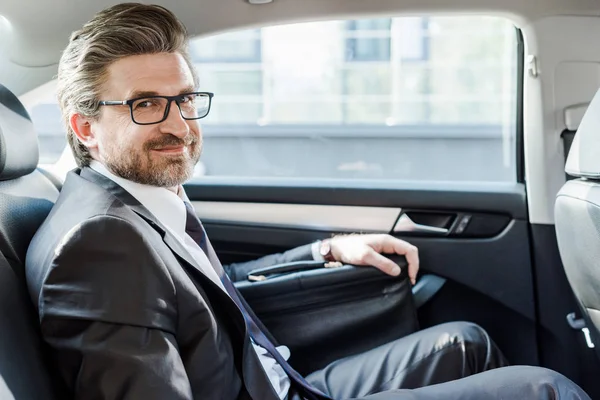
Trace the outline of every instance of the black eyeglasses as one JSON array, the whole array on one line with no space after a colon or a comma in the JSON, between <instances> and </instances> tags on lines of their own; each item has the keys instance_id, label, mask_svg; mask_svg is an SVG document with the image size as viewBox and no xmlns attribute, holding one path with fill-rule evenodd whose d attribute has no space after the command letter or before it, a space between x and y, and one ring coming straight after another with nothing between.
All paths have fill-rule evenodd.
<instances>
[{"instance_id":1,"label":"black eyeglasses","mask_svg":"<svg viewBox=\"0 0 600 400\"><path fill-rule=\"evenodd\" d=\"M173 96L148 96L120 101L100 101L99 104L105 106L129 105L132 121L139 125L145 125L156 124L165 121L170 111L171 104L174 100L180 111L181 117L186 120L195 120L203 118L207 116L210 110L212 97L215 95L209 92L191 92Z\"/></svg>"}]
</instances>

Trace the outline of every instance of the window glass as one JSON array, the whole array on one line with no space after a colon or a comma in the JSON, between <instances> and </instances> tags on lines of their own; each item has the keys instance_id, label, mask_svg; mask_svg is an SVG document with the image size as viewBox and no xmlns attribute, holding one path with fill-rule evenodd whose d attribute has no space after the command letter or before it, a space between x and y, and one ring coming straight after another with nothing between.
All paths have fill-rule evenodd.
<instances>
[{"instance_id":1,"label":"window glass","mask_svg":"<svg viewBox=\"0 0 600 400\"><path fill-rule=\"evenodd\" d=\"M348 61L389 61L391 50L391 19L371 19L369 20L361 20L347 21L346 26L346 56Z\"/></svg>"},{"instance_id":2,"label":"window glass","mask_svg":"<svg viewBox=\"0 0 600 400\"><path fill-rule=\"evenodd\" d=\"M516 162L517 38L515 26L503 18L475 16L423 16L316 22L278 26L236 33L237 40L255 41L260 34L261 58L244 64L213 59L214 64L196 63L201 75L207 77L201 81L202 88L216 93L212 111L203 124L206 144L203 158L208 176L284 177L291 178L389 179L443 181L516 181ZM194 41L194 47L201 49L215 39L200 38ZM208 75L216 70L222 74L236 72L236 75L213 78Z\"/></svg>"},{"instance_id":3,"label":"window glass","mask_svg":"<svg viewBox=\"0 0 600 400\"><path fill-rule=\"evenodd\" d=\"M190 54L194 62L206 63L219 62L259 62L261 58L261 34L260 30L250 30L252 31L234 32L206 38L201 41L194 41L190 43Z\"/></svg>"},{"instance_id":4,"label":"window glass","mask_svg":"<svg viewBox=\"0 0 600 400\"><path fill-rule=\"evenodd\" d=\"M205 147L197 177L206 176L416 180L437 181L516 181L517 36L515 26L503 18L478 16L412 16L407 17L328 21L283 25L216 35L191 40L190 51L202 85L199 89L216 93L210 115L202 120ZM51 163L57 160L65 143L58 109L51 95L28 104L40 137L42 162Z\"/></svg>"}]
</instances>

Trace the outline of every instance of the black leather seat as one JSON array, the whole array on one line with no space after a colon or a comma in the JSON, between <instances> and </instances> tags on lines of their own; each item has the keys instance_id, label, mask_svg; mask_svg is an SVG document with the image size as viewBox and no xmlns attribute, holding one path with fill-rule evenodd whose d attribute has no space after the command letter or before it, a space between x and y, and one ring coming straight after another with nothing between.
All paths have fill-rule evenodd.
<instances>
[{"instance_id":1,"label":"black leather seat","mask_svg":"<svg viewBox=\"0 0 600 400\"><path fill-rule=\"evenodd\" d=\"M38 161L38 143L29 115L16 96L0 84L0 305L0 400L13 399L18 400L63 398L57 392L57 380L52 379L46 363L36 315L27 292L24 276L24 262L27 248L32 237L48 214L59 192L46 176L36 169Z\"/></svg>"},{"instance_id":2,"label":"black leather seat","mask_svg":"<svg viewBox=\"0 0 600 400\"><path fill-rule=\"evenodd\" d=\"M566 183L557 196L555 207L555 220L558 243L561 257L567 277L579 303L598 356L600 356L600 90L589 106L581 122L570 150L565 169L566 173L578 178Z\"/></svg>"}]
</instances>

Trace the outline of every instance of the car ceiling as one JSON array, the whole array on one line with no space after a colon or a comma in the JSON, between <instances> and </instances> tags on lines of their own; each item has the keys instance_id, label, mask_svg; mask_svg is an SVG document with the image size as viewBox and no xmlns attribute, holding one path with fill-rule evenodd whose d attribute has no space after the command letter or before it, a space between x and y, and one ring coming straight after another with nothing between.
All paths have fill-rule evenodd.
<instances>
[{"instance_id":1,"label":"car ceiling","mask_svg":"<svg viewBox=\"0 0 600 400\"><path fill-rule=\"evenodd\" d=\"M510 16L518 24L525 24L540 18L555 15L600 15L600 1L584 0L463 0L454 3L443 0L331 0L274 0L270 3L261 5L251 4L246 0L172 0L155 2L167 7L180 17L194 36L207 34L247 27L270 25L290 22L383 14L387 15L429 12L460 12L504 14ZM78 29L98 11L119 2L102 0L52 0L41 2L37 0L3 0L0 5L0 50L5 62L0 65L0 79L5 81L10 72L13 83L16 75L21 76L22 87L12 87L19 94L30 88L24 77L31 74L31 81L45 82L55 74L55 66L72 31Z\"/></svg>"}]
</instances>

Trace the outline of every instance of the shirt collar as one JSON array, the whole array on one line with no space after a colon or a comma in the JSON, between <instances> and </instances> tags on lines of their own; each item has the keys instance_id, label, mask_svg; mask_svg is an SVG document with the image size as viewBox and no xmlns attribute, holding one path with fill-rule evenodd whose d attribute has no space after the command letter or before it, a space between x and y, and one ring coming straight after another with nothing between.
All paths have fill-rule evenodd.
<instances>
[{"instance_id":1,"label":"shirt collar","mask_svg":"<svg viewBox=\"0 0 600 400\"><path fill-rule=\"evenodd\" d=\"M185 234L186 218L186 209L183 201L189 201L181 184L178 188L178 195L166 188L142 184L128 180L114 174L100 162L94 160L89 164L92 169L110 179L119 185L128 192L146 208L163 225L179 238L183 238Z\"/></svg>"}]
</instances>

